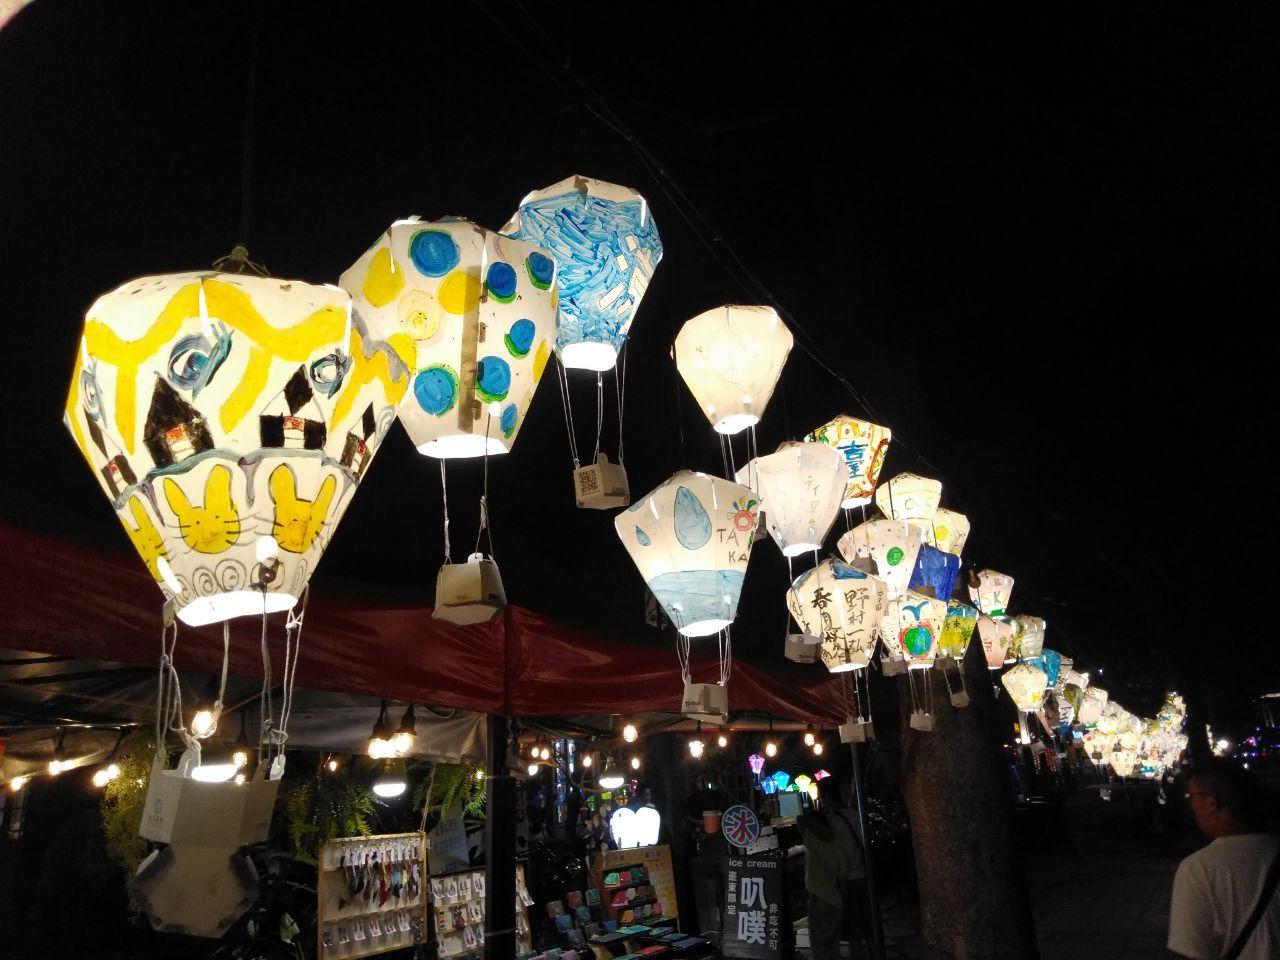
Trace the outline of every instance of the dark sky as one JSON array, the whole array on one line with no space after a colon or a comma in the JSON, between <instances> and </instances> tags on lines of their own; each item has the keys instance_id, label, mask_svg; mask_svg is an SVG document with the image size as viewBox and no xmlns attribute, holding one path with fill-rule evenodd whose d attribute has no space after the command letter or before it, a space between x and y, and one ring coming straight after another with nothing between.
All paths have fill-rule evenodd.
<instances>
[{"instance_id":1,"label":"dark sky","mask_svg":"<svg viewBox=\"0 0 1280 960\"><path fill-rule=\"evenodd\" d=\"M944 480L944 504L968 513L975 528L964 559L1015 575L1013 609L1049 619L1048 645L1107 668L1104 682L1138 707L1176 681L1223 720L1243 718L1249 697L1280 684L1272 636L1277 618L1244 596L1275 603L1266 580L1243 577L1272 552L1267 451L1275 436L1274 355L1264 338L1276 315L1277 24L1262 6L1076 5L1048 14L879 3L836 15L826 6L681 5L678 16L641 5L484 3L260 4L248 245L276 276L332 282L395 217L458 214L499 228L525 193L576 172L638 187L649 199L667 251L632 330L626 439L632 493L642 494L681 466L721 472L715 436L678 383L665 351L682 321L715 304L755 300L723 265L731 247L896 434L884 476L912 469ZM4 520L127 549L125 537L58 420L84 311L97 295L136 275L202 268L237 242L250 24L248 4L35 2L0 34L0 293L9 345L0 490ZM492 465L497 554L511 601L613 632L640 621L644 589L604 513L575 511L555 378L546 378L515 452ZM339 530L314 583L344 579L431 591L440 557L439 478L396 428ZM797 348L758 432L762 451L843 411L867 416L860 403ZM780 657L785 566L771 542L755 549L734 641L741 656ZM626 140L587 109L600 97L671 176L661 182ZM478 479L477 463L450 473L459 543L475 529L462 504ZM586 410L594 385L580 381L574 395Z\"/></svg>"}]
</instances>

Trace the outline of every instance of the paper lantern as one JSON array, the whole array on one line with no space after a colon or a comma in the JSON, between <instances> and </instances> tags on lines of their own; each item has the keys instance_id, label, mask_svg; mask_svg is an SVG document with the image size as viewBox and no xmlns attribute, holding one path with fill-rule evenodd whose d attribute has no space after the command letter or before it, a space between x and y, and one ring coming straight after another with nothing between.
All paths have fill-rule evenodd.
<instances>
[{"instance_id":1,"label":"paper lantern","mask_svg":"<svg viewBox=\"0 0 1280 960\"><path fill-rule=\"evenodd\" d=\"M100 297L89 310L66 404L65 421L141 557L165 594L174 598L182 621L196 625L294 607L394 418L395 404L408 389L408 369L394 346L368 336L359 324L348 325L348 295L335 287L230 273L198 272L143 277Z\"/></svg>"},{"instance_id":2,"label":"paper lantern","mask_svg":"<svg viewBox=\"0 0 1280 960\"><path fill-rule=\"evenodd\" d=\"M645 199L634 189L577 175L527 195L502 232L545 249L556 262L559 291L559 318L555 347L565 368L604 371L613 368L654 271L663 255L662 243Z\"/></svg>"},{"instance_id":3,"label":"paper lantern","mask_svg":"<svg viewBox=\"0 0 1280 960\"><path fill-rule=\"evenodd\" d=\"M1062 670L1062 656L1056 651L1045 648L1040 655L1041 667L1045 672L1047 679L1047 686L1052 689L1056 689Z\"/></svg>"},{"instance_id":4,"label":"paper lantern","mask_svg":"<svg viewBox=\"0 0 1280 960\"><path fill-rule=\"evenodd\" d=\"M932 520L941 500L942 484L938 480L909 473L901 473L875 490L876 505L888 519L907 521L926 530L931 529Z\"/></svg>"},{"instance_id":5,"label":"paper lantern","mask_svg":"<svg viewBox=\"0 0 1280 960\"><path fill-rule=\"evenodd\" d=\"M1108 697L1107 691L1097 687L1091 686L1084 690L1084 697L1078 713L1078 717L1082 725L1088 728L1097 726L1102 717L1103 710L1107 703Z\"/></svg>"},{"instance_id":6,"label":"paper lantern","mask_svg":"<svg viewBox=\"0 0 1280 960\"><path fill-rule=\"evenodd\" d=\"M908 591L900 597L889 601L881 621L881 635L892 659L904 659L911 669L925 669L932 665L938 654L937 643L942 634L947 612L947 602Z\"/></svg>"},{"instance_id":7,"label":"paper lantern","mask_svg":"<svg viewBox=\"0 0 1280 960\"><path fill-rule=\"evenodd\" d=\"M1046 677L1043 671L1022 663L1012 668L1001 676L1001 682L1020 711L1024 712L1034 712L1040 708L1046 686Z\"/></svg>"},{"instance_id":8,"label":"paper lantern","mask_svg":"<svg viewBox=\"0 0 1280 960\"><path fill-rule=\"evenodd\" d=\"M970 523L966 515L940 507L934 514L930 530L926 532L926 541L931 543L939 549L957 556L961 555L970 532Z\"/></svg>"},{"instance_id":9,"label":"paper lantern","mask_svg":"<svg viewBox=\"0 0 1280 960\"><path fill-rule=\"evenodd\" d=\"M980 613L977 624L979 637L983 648L984 658L990 670L1000 670L1004 665L1012 639L1012 627L1008 621L991 617Z\"/></svg>"},{"instance_id":10,"label":"paper lantern","mask_svg":"<svg viewBox=\"0 0 1280 960\"><path fill-rule=\"evenodd\" d=\"M924 543L920 548L909 584L910 589L946 601L950 599L960 572L960 560L958 556L928 545Z\"/></svg>"},{"instance_id":11,"label":"paper lantern","mask_svg":"<svg viewBox=\"0 0 1280 960\"><path fill-rule=\"evenodd\" d=\"M760 776L766 761L764 757L758 754L752 754L748 759L748 763L753 773L757 778Z\"/></svg>"},{"instance_id":12,"label":"paper lantern","mask_svg":"<svg viewBox=\"0 0 1280 960\"><path fill-rule=\"evenodd\" d=\"M970 598L978 607L980 612L992 617L1002 617L1009 602L1014 580L1011 576L988 569L970 574Z\"/></svg>"},{"instance_id":13,"label":"paper lantern","mask_svg":"<svg viewBox=\"0 0 1280 960\"><path fill-rule=\"evenodd\" d=\"M784 771L778 771L773 774L771 778L775 785L775 788L779 791L785 791L790 783L791 779L790 774Z\"/></svg>"},{"instance_id":14,"label":"paper lantern","mask_svg":"<svg viewBox=\"0 0 1280 960\"><path fill-rule=\"evenodd\" d=\"M615 517L615 530L648 586L680 633L690 637L707 636L728 626L735 616L756 528L760 501L749 487L700 473L681 471Z\"/></svg>"},{"instance_id":15,"label":"paper lantern","mask_svg":"<svg viewBox=\"0 0 1280 960\"><path fill-rule=\"evenodd\" d=\"M442 459L506 453L513 446L552 349L555 330L557 286L555 264L548 252L532 244L491 232L463 219L450 218L428 223L413 219L396 221L339 280L351 295L357 319L378 335L392 341L411 368L411 387L399 404L399 416L419 452Z\"/></svg>"},{"instance_id":16,"label":"paper lantern","mask_svg":"<svg viewBox=\"0 0 1280 960\"><path fill-rule=\"evenodd\" d=\"M1046 628L1045 622L1043 618L1028 615L1019 615L1011 618L1014 626L1014 643L1011 651L1014 656L1024 659L1029 659L1041 656Z\"/></svg>"},{"instance_id":17,"label":"paper lantern","mask_svg":"<svg viewBox=\"0 0 1280 960\"><path fill-rule=\"evenodd\" d=\"M840 537L838 547L841 556L853 566L859 558L870 558L874 562L878 576L885 581L891 598L904 592L908 587L922 543L919 529L901 521L881 519L868 521L857 526Z\"/></svg>"},{"instance_id":18,"label":"paper lantern","mask_svg":"<svg viewBox=\"0 0 1280 960\"><path fill-rule=\"evenodd\" d=\"M835 673L866 667L875 651L878 627L885 610L886 588L881 580L835 559L827 559L797 577L787 595L788 610L807 633L821 638L821 658L828 671Z\"/></svg>"},{"instance_id":19,"label":"paper lantern","mask_svg":"<svg viewBox=\"0 0 1280 960\"><path fill-rule=\"evenodd\" d=\"M763 306L723 306L704 312L686 322L676 336L673 354L679 372L702 410L718 433L735 434L758 423L771 396L793 343L790 331L772 308Z\"/></svg>"},{"instance_id":20,"label":"paper lantern","mask_svg":"<svg viewBox=\"0 0 1280 960\"><path fill-rule=\"evenodd\" d=\"M765 527L786 557L819 550L838 513L849 470L840 454L832 448L788 441L782 444L775 453L752 460L736 474L737 481L756 490L769 507L764 516Z\"/></svg>"},{"instance_id":21,"label":"paper lantern","mask_svg":"<svg viewBox=\"0 0 1280 960\"><path fill-rule=\"evenodd\" d=\"M867 504L871 502L891 438L891 429L843 414L816 429L805 437L805 441L825 444L838 450L844 457L850 472L841 506L847 509Z\"/></svg>"},{"instance_id":22,"label":"paper lantern","mask_svg":"<svg viewBox=\"0 0 1280 960\"><path fill-rule=\"evenodd\" d=\"M946 616L938 646L938 655L952 658L959 665L963 661L977 625L978 612L975 608L961 602L953 600L948 603Z\"/></svg>"}]
</instances>

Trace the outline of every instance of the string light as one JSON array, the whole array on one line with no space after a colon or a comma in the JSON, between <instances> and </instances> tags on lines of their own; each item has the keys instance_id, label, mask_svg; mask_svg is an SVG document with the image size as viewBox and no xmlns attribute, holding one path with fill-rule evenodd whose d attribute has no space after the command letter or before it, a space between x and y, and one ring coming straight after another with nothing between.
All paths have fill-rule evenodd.
<instances>
[{"instance_id":1,"label":"string light","mask_svg":"<svg viewBox=\"0 0 1280 960\"><path fill-rule=\"evenodd\" d=\"M412 752L416 738L416 719L413 705L410 703L403 716L401 722L393 738L393 744L396 755L402 757L407 756Z\"/></svg>"},{"instance_id":2,"label":"string light","mask_svg":"<svg viewBox=\"0 0 1280 960\"><path fill-rule=\"evenodd\" d=\"M694 737L689 740L688 747L691 757L695 759L699 759L703 756L705 745L701 733L701 723L699 720Z\"/></svg>"},{"instance_id":3,"label":"string light","mask_svg":"<svg viewBox=\"0 0 1280 960\"><path fill-rule=\"evenodd\" d=\"M638 730L634 723L628 722L624 727L622 733L624 741L628 743L634 743L638 738Z\"/></svg>"},{"instance_id":4,"label":"string light","mask_svg":"<svg viewBox=\"0 0 1280 960\"><path fill-rule=\"evenodd\" d=\"M816 740L812 725L808 725L804 737L804 742L806 746L814 746Z\"/></svg>"},{"instance_id":5,"label":"string light","mask_svg":"<svg viewBox=\"0 0 1280 960\"><path fill-rule=\"evenodd\" d=\"M773 730L772 719L770 716L769 721L769 733L764 746L764 752L767 758L771 758L775 757L778 751L778 747L773 738Z\"/></svg>"},{"instance_id":6,"label":"string light","mask_svg":"<svg viewBox=\"0 0 1280 960\"><path fill-rule=\"evenodd\" d=\"M632 770L639 770L641 766L641 759L637 756L633 756L630 762Z\"/></svg>"},{"instance_id":7,"label":"string light","mask_svg":"<svg viewBox=\"0 0 1280 960\"><path fill-rule=\"evenodd\" d=\"M581 759L581 764L584 769L590 769L593 764L593 755L589 753L583 755Z\"/></svg>"},{"instance_id":8,"label":"string light","mask_svg":"<svg viewBox=\"0 0 1280 960\"><path fill-rule=\"evenodd\" d=\"M9 783L9 788L12 793L17 793L26 785L30 778L27 776L20 775L12 778Z\"/></svg>"},{"instance_id":9,"label":"string light","mask_svg":"<svg viewBox=\"0 0 1280 960\"><path fill-rule=\"evenodd\" d=\"M813 746L813 751L816 756L820 756L823 754L824 750L823 744L820 742L815 742Z\"/></svg>"},{"instance_id":10,"label":"string light","mask_svg":"<svg viewBox=\"0 0 1280 960\"><path fill-rule=\"evenodd\" d=\"M721 730L717 739L718 746L723 749L727 747L729 743L728 737L725 731Z\"/></svg>"},{"instance_id":11,"label":"string light","mask_svg":"<svg viewBox=\"0 0 1280 960\"><path fill-rule=\"evenodd\" d=\"M377 760L384 759L389 759L394 748L388 739L388 727L386 715L387 701L383 700L381 705L380 712L373 728L367 750L368 757Z\"/></svg>"},{"instance_id":12,"label":"string light","mask_svg":"<svg viewBox=\"0 0 1280 960\"><path fill-rule=\"evenodd\" d=\"M622 786L624 782L624 776L614 763L611 755L607 755L604 768L598 780L599 787L605 790L613 790Z\"/></svg>"}]
</instances>

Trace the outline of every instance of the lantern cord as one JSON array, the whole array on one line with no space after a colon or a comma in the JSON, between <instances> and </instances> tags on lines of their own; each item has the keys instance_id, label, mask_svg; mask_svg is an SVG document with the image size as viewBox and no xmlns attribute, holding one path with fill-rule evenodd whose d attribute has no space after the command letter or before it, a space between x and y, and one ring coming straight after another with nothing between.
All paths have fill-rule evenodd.
<instances>
[{"instance_id":1,"label":"lantern cord","mask_svg":"<svg viewBox=\"0 0 1280 960\"><path fill-rule=\"evenodd\" d=\"M677 630L676 641L677 658L681 668L682 678L685 684L691 684L690 657L690 639L682 633Z\"/></svg>"},{"instance_id":2,"label":"lantern cord","mask_svg":"<svg viewBox=\"0 0 1280 960\"><path fill-rule=\"evenodd\" d=\"M625 392L626 360L626 345L625 341L620 349L614 377L617 396L618 430L618 440L617 453L618 463L621 467L623 461L623 423Z\"/></svg>"},{"instance_id":3,"label":"lantern cord","mask_svg":"<svg viewBox=\"0 0 1280 960\"><path fill-rule=\"evenodd\" d=\"M597 370L597 388L596 392L597 406L596 429L596 441L594 454L592 463L598 462L600 454L602 430L603 426L603 408L604 398L602 377L602 373Z\"/></svg>"},{"instance_id":4,"label":"lantern cord","mask_svg":"<svg viewBox=\"0 0 1280 960\"><path fill-rule=\"evenodd\" d=\"M162 639L158 678L156 729L156 757L163 758L166 754L165 743L168 733L174 732L181 738L187 749L199 750L199 744L186 730L182 715L182 704L180 679L174 665L174 658L178 633L177 619L172 614L172 609L166 604L165 622L162 628Z\"/></svg>"},{"instance_id":5,"label":"lantern cord","mask_svg":"<svg viewBox=\"0 0 1280 960\"><path fill-rule=\"evenodd\" d=\"M489 558L496 561L488 508L488 485L489 443L492 415L487 413L486 418L485 443L485 451L483 459L483 477L482 492L479 504L480 508L479 525L474 553L480 553L480 544L482 536L488 541Z\"/></svg>"},{"instance_id":6,"label":"lantern cord","mask_svg":"<svg viewBox=\"0 0 1280 960\"><path fill-rule=\"evenodd\" d=\"M279 753L283 754L288 737L287 731L292 709L297 665L299 660L302 630L309 594L309 584L303 589L297 614L292 609L288 612L286 624L286 645L281 715L276 734L276 741Z\"/></svg>"},{"instance_id":7,"label":"lantern cord","mask_svg":"<svg viewBox=\"0 0 1280 960\"><path fill-rule=\"evenodd\" d=\"M567 374L557 355L556 362L557 381L559 386L562 404L562 410L565 420L573 467L575 471L581 467L580 463L573 420L571 402L571 396L568 385Z\"/></svg>"},{"instance_id":8,"label":"lantern cord","mask_svg":"<svg viewBox=\"0 0 1280 960\"><path fill-rule=\"evenodd\" d=\"M722 457L722 468L727 478L729 478L729 462L728 455L726 451L726 438L724 434L719 434L720 446L720 450Z\"/></svg>"},{"instance_id":9,"label":"lantern cord","mask_svg":"<svg viewBox=\"0 0 1280 960\"><path fill-rule=\"evenodd\" d=\"M757 440L756 428L753 424L749 429L749 448L748 452L750 457L751 476L752 482L750 486L758 492L758 462L759 458Z\"/></svg>"},{"instance_id":10,"label":"lantern cord","mask_svg":"<svg viewBox=\"0 0 1280 960\"><path fill-rule=\"evenodd\" d=\"M446 458L440 458L440 468L442 488L443 522L444 554L444 564L451 564L451 555L449 529L450 523L447 496Z\"/></svg>"},{"instance_id":11,"label":"lantern cord","mask_svg":"<svg viewBox=\"0 0 1280 960\"><path fill-rule=\"evenodd\" d=\"M263 668L263 684L259 699L260 707L260 727L258 751L259 763L270 756L270 745L272 738L272 729L274 721L274 708L272 690L272 666L268 640L268 623L266 607L266 591L263 587L263 610L261 618L260 649Z\"/></svg>"}]
</instances>

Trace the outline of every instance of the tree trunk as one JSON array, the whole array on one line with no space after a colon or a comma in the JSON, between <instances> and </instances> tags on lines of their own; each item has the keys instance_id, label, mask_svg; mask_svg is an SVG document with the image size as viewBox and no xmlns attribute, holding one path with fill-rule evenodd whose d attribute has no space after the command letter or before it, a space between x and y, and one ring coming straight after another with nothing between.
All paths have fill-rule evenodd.
<instances>
[{"instance_id":1,"label":"tree trunk","mask_svg":"<svg viewBox=\"0 0 1280 960\"><path fill-rule=\"evenodd\" d=\"M911 708L907 678L898 681L903 711L903 794L908 808L918 877L922 935L937 960L1036 960L1038 953L1027 887L1013 832L1013 810L1007 766L993 738L995 701L980 645L973 642L963 665L970 706L952 708L940 670L926 670L914 682L932 684L934 731L924 732L911 729L906 721Z\"/></svg>"}]
</instances>

